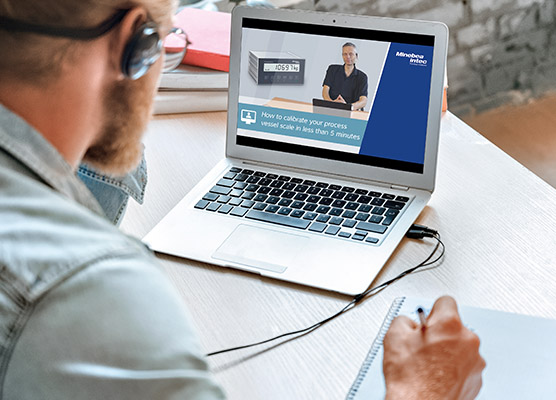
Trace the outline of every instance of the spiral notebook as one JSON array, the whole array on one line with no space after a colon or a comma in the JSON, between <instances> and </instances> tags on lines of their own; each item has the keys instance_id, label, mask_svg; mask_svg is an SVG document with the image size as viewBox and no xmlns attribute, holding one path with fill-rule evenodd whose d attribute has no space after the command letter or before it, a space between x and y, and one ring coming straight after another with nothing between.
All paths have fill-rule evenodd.
<instances>
[{"instance_id":1,"label":"spiral notebook","mask_svg":"<svg viewBox=\"0 0 556 400\"><path fill-rule=\"evenodd\" d=\"M481 340L480 352L487 364L483 374L483 385L477 399L487 400L528 399L543 400L556 399L556 320L542 318L466 306L459 306L460 315L465 325L479 336ZM382 371L383 351L383 339L393 319L399 315L405 315L417 321L416 308L423 307L429 314L433 300L401 297L394 301L347 396L347 400L370 399L385 399L385 385Z\"/></svg>"}]
</instances>

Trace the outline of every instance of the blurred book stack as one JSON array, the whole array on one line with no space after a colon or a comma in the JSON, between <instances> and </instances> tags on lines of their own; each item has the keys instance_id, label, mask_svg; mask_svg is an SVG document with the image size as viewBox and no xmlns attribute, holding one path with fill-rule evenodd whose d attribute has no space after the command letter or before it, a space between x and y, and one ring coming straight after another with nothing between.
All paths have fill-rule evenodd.
<instances>
[{"instance_id":1,"label":"blurred book stack","mask_svg":"<svg viewBox=\"0 0 556 400\"><path fill-rule=\"evenodd\" d=\"M190 43L181 66L173 71L162 74L161 80L154 104L154 114L162 114L211 111L227 111L228 82L229 78L230 33L231 15L227 13L208 11L192 8L185 8L175 16L175 25L183 29L187 34Z\"/></svg>"}]
</instances>

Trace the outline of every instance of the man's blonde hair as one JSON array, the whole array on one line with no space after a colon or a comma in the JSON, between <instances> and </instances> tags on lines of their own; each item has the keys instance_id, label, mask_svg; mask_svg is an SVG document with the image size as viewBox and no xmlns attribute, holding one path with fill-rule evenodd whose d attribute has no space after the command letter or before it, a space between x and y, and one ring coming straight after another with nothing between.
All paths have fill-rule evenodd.
<instances>
[{"instance_id":1,"label":"man's blonde hair","mask_svg":"<svg viewBox=\"0 0 556 400\"><path fill-rule=\"evenodd\" d=\"M79 27L87 28L96 26L111 16L119 9L129 9L136 6L144 7L153 21L159 25L164 23L175 9L175 0L42 0L38 1L20 0L0 0L0 15L20 21L41 25L56 27ZM57 77L61 72L63 62L68 60L77 55L76 50L79 46L79 41L70 39L56 38L43 35L5 30L0 27L0 55L0 75L5 79L11 78L37 84L45 83Z\"/></svg>"}]
</instances>

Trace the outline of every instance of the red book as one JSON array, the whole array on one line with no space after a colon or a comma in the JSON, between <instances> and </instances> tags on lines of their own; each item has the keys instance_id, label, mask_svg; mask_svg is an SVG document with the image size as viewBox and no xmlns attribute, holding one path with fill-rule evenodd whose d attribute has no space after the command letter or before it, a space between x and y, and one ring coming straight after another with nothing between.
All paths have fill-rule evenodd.
<instances>
[{"instance_id":1,"label":"red book","mask_svg":"<svg viewBox=\"0 0 556 400\"><path fill-rule=\"evenodd\" d=\"M186 33L190 43L182 63L197 66L229 72L230 44L231 22L231 14L227 13L208 11L192 8L185 8L174 17L175 22L175 26L182 28Z\"/></svg>"}]
</instances>

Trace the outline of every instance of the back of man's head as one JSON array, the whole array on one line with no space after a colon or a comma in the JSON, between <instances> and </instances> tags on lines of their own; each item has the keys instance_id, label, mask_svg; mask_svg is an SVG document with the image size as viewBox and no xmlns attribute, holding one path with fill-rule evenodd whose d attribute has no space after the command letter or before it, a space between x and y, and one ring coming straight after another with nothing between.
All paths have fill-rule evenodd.
<instances>
[{"instance_id":1,"label":"back of man's head","mask_svg":"<svg viewBox=\"0 0 556 400\"><path fill-rule=\"evenodd\" d=\"M140 6L144 8L155 23L162 24L174 9L174 0L115 0L0 0L0 16L27 23L43 26L65 28L86 28L95 27L120 10ZM80 42L75 40L19 31L4 29L0 25L0 32L2 39L0 43L0 75L5 79L13 79L32 84L45 84L59 76L63 62L71 61L73 57L79 57Z\"/></svg>"}]
</instances>

